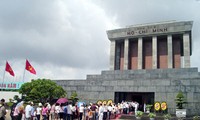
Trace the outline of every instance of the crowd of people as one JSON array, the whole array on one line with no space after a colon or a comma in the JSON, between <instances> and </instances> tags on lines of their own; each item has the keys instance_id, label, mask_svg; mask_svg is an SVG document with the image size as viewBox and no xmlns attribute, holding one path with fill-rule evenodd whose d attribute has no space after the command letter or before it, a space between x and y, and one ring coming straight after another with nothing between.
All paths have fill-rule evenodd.
<instances>
[{"instance_id":1,"label":"crowd of people","mask_svg":"<svg viewBox=\"0 0 200 120\"><path fill-rule=\"evenodd\" d=\"M74 104L70 102L63 103L59 104L60 103L55 103L51 105L48 103L43 103L45 104L39 103L35 104L31 101L27 103L26 102L26 106L24 106L24 101L19 102L15 101L14 100L14 104L11 107L11 113L10 111L11 120L76 120L104 120L115 119L118 115L123 114L129 114L129 112L135 112L138 110L139 104L136 102L123 102L115 104L116 103L108 103L110 104L101 103L95 104L97 103L83 104ZM5 120L5 116L1 114L2 112L3 114L2 110L0 110L0 120ZM6 111L5 108L4 111Z\"/></svg>"}]
</instances>

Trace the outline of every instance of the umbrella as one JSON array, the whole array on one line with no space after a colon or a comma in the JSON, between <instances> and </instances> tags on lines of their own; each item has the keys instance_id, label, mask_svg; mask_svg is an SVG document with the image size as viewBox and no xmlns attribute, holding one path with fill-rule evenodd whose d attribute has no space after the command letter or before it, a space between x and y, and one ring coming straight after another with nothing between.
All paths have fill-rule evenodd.
<instances>
[{"instance_id":1,"label":"umbrella","mask_svg":"<svg viewBox=\"0 0 200 120\"><path fill-rule=\"evenodd\" d=\"M56 103L60 103L59 104L68 102L68 99L66 98L59 98Z\"/></svg>"}]
</instances>

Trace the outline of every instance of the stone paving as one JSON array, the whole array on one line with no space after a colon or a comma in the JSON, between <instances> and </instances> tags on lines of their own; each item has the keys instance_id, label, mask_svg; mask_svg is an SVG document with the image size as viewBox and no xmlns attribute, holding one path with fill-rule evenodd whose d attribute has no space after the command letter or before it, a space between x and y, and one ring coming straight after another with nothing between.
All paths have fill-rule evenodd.
<instances>
[{"instance_id":1,"label":"stone paving","mask_svg":"<svg viewBox=\"0 0 200 120\"><path fill-rule=\"evenodd\" d=\"M123 114L118 118L114 120L139 120L137 119L136 118L134 115L129 115ZM193 120L192 117L182 118L178 118L174 115L171 116L173 117L169 120ZM163 119L162 114L158 115L157 115L154 120L164 120L164 117ZM144 116L140 119L143 120L150 120L150 118L146 115L142 115Z\"/></svg>"},{"instance_id":2,"label":"stone paving","mask_svg":"<svg viewBox=\"0 0 200 120\"><path fill-rule=\"evenodd\" d=\"M127 114L129 115L125 114L122 114L121 116L116 119L111 119L114 120L139 120L137 119L136 118L133 114ZM192 117L190 117L179 119L174 116L176 115L172 115L172 118L169 120L193 120ZM157 118L156 116L155 120L164 120L164 117L163 119L162 114L158 115L160 114L157 114ZM10 115L10 111L9 109L6 115L6 120L11 120ZM148 116L147 116L145 113L141 119L142 120L150 120Z\"/></svg>"}]
</instances>

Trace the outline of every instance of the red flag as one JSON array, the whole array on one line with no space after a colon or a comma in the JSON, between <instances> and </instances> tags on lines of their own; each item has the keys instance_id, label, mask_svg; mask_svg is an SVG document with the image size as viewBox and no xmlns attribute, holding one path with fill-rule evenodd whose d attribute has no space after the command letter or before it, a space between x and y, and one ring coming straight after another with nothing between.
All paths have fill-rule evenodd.
<instances>
[{"instance_id":1,"label":"red flag","mask_svg":"<svg viewBox=\"0 0 200 120\"><path fill-rule=\"evenodd\" d=\"M28 60L26 60L26 65L25 69L29 71L30 73L35 74L36 74L36 72L34 68L32 67Z\"/></svg>"},{"instance_id":2,"label":"red flag","mask_svg":"<svg viewBox=\"0 0 200 120\"><path fill-rule=\"evenodd\" d=\"M15 75L14 72L8 62L6 60L6 64L5 71L7 71L10 75L14 76Z\"/></svg>"}]
</instances>

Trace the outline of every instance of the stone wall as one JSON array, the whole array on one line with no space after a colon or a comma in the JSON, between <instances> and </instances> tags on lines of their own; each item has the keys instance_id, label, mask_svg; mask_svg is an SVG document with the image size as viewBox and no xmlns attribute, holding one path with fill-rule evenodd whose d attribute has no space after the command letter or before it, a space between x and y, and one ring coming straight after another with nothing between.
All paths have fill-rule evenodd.
<instances>
[{"instance_id":1,"label":"stone wall","mask_svg":"<svg viewBox=\"0 0 200 120\"><path fill-rule=\"evenodd\" d=\"M200 114L199 107L200 109L200 74L197 68L181 68L179 69L165 69L143 70L123 70L125 71L115 70L104 71L99 75L87 75L86 80L57 80L56 83L61 86L67 91L68 95L71 95L71 92L76 91L78 94L80 99L84 101L91 102L95 102L98 100L104 100L110 99L114 100L115 92L154 92L155 96L154 100L162 102L162 101L166 101L168 105L168 112L175 114L176 105L174 100L178 92L181 90L184 94L187 99L188 104L186 105L187 111L187 115L193 115Z\"/></svg>"},{"instance_id":2,"label":"stone wall","mask_svg":"<svg viewBox=\"0 0 200 120\"><path fill-rule=\"evenodd\" d=\"M6 91L1 91L0 94L1 98L0 96L0 99L4 98L5 100L5 102L9 102L9 99L13 99L15 95L18 95L19 98L21 98L21 94L18 93L20 92Z\"/></svg>"}]
</instances>

